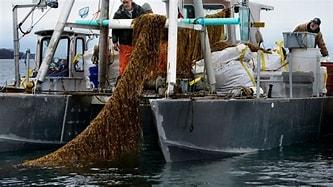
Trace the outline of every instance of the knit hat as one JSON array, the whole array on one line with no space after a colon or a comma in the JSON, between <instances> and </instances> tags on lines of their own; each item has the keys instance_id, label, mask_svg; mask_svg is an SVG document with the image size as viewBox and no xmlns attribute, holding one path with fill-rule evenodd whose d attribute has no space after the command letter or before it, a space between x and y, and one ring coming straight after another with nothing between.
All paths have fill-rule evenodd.
<instances>
[{"instance_id":1,"label":"knit hat","mask_svg":"<svg viewBox=\"0 0 333 187\"><path fill-rule=\"evenodd\" d=\"M321 24L321 20L319 18L315 18L311 21L314 23L318 25L320 25Z\"/></svg>"},{"instance_id":2,"label":"knit hat","mask_svg":"<svg viewBox=\"0 0 333 187\"><path fill-rule=\"evenodd\" d=\"M151 6L147 3L144 3L142 6L142 7L144 10L145 11L152 11L152 10Z\"/></svg>"}]
</instances>

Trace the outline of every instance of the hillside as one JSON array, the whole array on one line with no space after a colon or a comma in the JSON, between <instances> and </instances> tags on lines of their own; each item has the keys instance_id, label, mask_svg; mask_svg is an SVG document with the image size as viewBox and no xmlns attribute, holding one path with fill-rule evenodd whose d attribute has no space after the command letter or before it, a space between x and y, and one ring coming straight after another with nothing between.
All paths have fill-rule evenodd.
<instances>
[{"instance_id":1,"label":"hillside","mask_svg":"<svg viewBox=\"0 0 333 187\"><path fill-rule=\"evenodd\" d=\"M14 51L11 49L1 48L0 51L0 59L13 59L14 57ZM23 59L25 58L25 53L21 52L20 53L20 58ZM32 54L30 56L31 59L35 58L35 56L36 55Z\"/></svg>"}]
</instances>

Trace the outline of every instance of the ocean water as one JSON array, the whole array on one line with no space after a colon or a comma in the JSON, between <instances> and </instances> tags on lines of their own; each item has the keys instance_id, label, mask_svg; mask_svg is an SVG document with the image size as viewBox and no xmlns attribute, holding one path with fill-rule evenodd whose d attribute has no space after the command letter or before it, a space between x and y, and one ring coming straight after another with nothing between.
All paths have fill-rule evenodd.
<instances>
[{"instance_id":1,"label":"ocean water","mask_svg":"<svg viewBox=\"0 0 333 187\"><path fill-rule=\"evenodd\" d=\"M151 134L151 137L145 137L145 140L141 147L141 153L137 159L124 162L114 162L92 163L89 167L81 168L24 168L19 165L25 160L32 159L51 152L53 150L15 152L7 153L0 153L0 186L107 186L111 185L124 186L333 186L333 146L332 137L327 137L316 142L279 148L266 151L260 151L227 158L205 161L197 161L174 163L165 163L161 152L158 146L156 135ZM0 76L2 85L7 80L11 81L14 79L13 72L14 63L10 60L0 60ZM21 63L21 73L26 72L25 64Z\"/></svg>"},{"instance_id":2,"label":"ocean water","mask_svg":"<svg viewBox=\"0 0 333 187\"><path fill-rule=\"evenodd\" d=\"M293 146L247 154L217 160L203 161L196 161L176 163L165 163L159 150L144 150L147 152L142 152L139 160L127 163L94 163L91 167L77 169L73 168L61 169L35 169L23 168L19 166L22 160L30 159L47 153L47 151L41 152L0 153L0 185L5 186L38 185L36 186L68 185L72 186L91 185L96 186L103 185L158 186L245 186L249 185L258 186L333 186L333 147L332 143L318 142L303 145Z\"/></svg>"},{"instance_id":3,"label":"ocean water","mask_svg":"<svg viewBox=\"0 0 333 187\"><path fill-rule=\"evenodd\" d=\"M1 64L0 73L0 87L7 83L8 84L10 84L14 82L15 78L15 67L14 60L12 59L0 59L0 66ZM27 69L28 67L24 60L20 60L19 69L20 67L20 72L21 76L23 76L27 74ZM30 64L29 66L30 70L32 67L32 70L35 66L34 60L30 60Z\"/></svg>"}]
</instances>

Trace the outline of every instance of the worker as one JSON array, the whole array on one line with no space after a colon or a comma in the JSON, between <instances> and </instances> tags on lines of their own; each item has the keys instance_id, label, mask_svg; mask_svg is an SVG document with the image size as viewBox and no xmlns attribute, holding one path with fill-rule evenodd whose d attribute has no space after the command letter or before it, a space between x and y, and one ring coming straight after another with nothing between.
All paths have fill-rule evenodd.
<instances>
[{"instance_id":1,"label":"worker","mask_svg":"<svg viewBox=\"0 0 333 187\"><path fill-rule=\"evenodd\" d=\"M144 13L153 13L152 9L149 3L144 3L142 6L143 10L144 8Z\"/></svg>"},{"instance_id":2,"label":"worker","mask_svg":"<svg viewBox=\"0 0 333 187\"><path fill-rule=\"evenodd\" d=\"M119 51L119 76L123 75L124 72L129 60L132 50L132 37L133 33L131 29L113 29L112 32L112 38L113 46L116 51ZM131 0L121 0L122 4L115 13L113 19L133 19L138 17L143 14L144 14L144 12L143 8L135 3Z\"/></svg>"},{"instance_id":3,"label":"worker","mask_svg":"<svg viewBox=\"0 0 333 187\"><path fill-rule=\"evenodd\" d=\"M315 33L317 34L315 38L315 46L319 45L318 46L323 57L327 57L328 55L328 51L326 47L325 43L323 39L322 33L320 32L320 28L321 20L318 18L314 18L314 19L307 23L302 24L297 26L294 30L294 32L308 32Z\"/></svg>"}]
</instances>

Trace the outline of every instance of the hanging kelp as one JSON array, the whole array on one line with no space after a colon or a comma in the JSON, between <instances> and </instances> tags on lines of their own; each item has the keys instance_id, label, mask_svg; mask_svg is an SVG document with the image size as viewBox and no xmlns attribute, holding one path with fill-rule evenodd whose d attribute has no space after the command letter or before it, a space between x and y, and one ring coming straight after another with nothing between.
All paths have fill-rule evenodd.
<instances>
[{"instance_id":1,"label":"hanging kelp","mask_svg":"<svg viewBox=\"0 0 333 187\"><path fill-rule=\"evenodd\" d=\"M192 77L191 69L193 64L196 60L201 58L202 54L200 39L199 31L197 31L190 29L179 29L178 35L177 60L177 71L178 77L183 78L185 77L188 78ZM226 39L224 35L224 26L211 26L207 27L209 39L210 44L214 44L222 41ZM213 18L223 18L230 17L230 9L226 9L215 14L206 17Z\"/></svg>"},{"instance_id":2,"label":"hanging kelp","mask_svg":"<svg viewBox=\"0 0 333 187\"><path fill-rule=\"evenodd\" d=\"M139 150L140 129L138 112L139 106L139 97L143 89L143 83L149 73L155 66L159 59L159 46L161 38L161 33L165 31L164 26L167 19L163 16L148 14L136 19L134 23L134 49L128 66L124 74L118 83L112 96L98 115L83 132L74 139L61 148L52 153L38 159L25 162L23 165L28 166L77 166L94 161L116 160L124 156L133 155L137 154Z\"/></svg>"}]
</instances>

